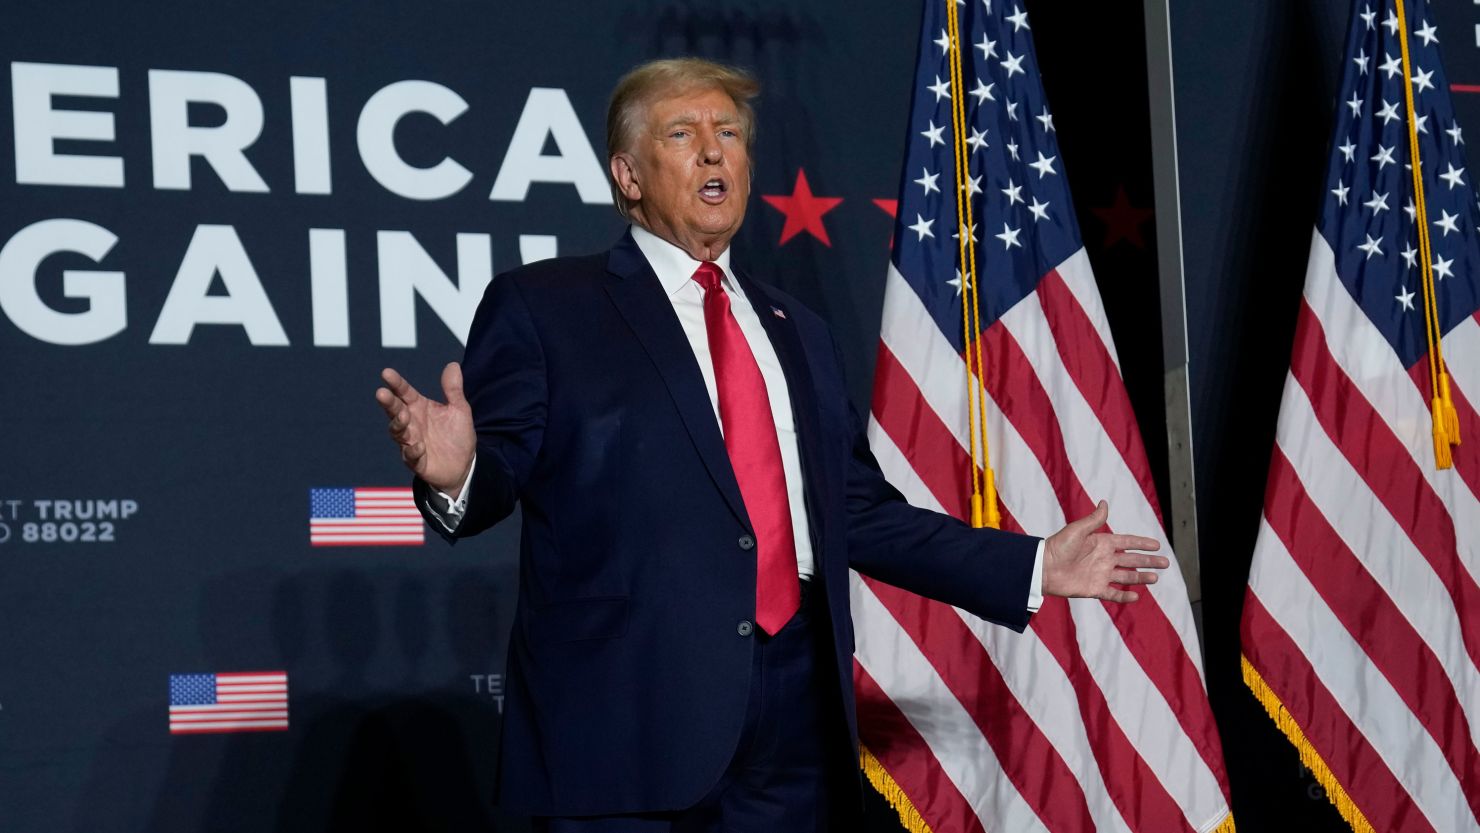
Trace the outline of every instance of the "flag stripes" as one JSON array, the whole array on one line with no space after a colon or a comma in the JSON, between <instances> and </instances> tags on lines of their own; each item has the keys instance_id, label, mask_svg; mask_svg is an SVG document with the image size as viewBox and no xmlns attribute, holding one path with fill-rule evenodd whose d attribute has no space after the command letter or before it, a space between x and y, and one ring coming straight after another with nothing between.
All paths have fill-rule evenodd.
<instances>
[{"instance_id":1,"label":"flag stripes","mask_svg":"<svg viewBox=\"0 0 1480 833\"><path fill-rule=\"evenodd\" d=\"M944 608L959 620L970 617L929 601L904 606L896 592L864 582L901 632L911 639L954 702L980 708L982 685L1020 700L990 716L996 721L1030 720L1035 726L1025 735L983 724L988 718L963 719L956 730L991 738L1020 737L1009 753L1035 763L1000 765L1004 776L1021 795L1033 796L1031 807L1048 829L1154 830L1202 828L1226 816L1226 789L1218 746L1201 737L1214 731L1195 656L1186 652L1187 638L1152 599L1181 582L1179 576L1152 588L1136 608L1151 614L1123 621L1124 633L1100 601L1069 604L1050 599L1023 637L1002 633L995 652L980 638L981 653L963 651L964 636L933 608ZM987 332L990 445L1002 476L1002 501L1010 519L1023 506L1033 529L1051 531L1094 506L1072 460L1111 455L1116 465L1092 467L1088 479L1111 495L1114 521L1121 526L1158 523L1153 501L1116 452L1114 441L1065 368L1065 353L1113 359L1112 351L1062 346L1035 296L1022 305L1038 313L1038 324L1017 318L1017 307ZM949 427L941 414L964 414L964 362L941 337L890 338L922 313L908 296L887 302L876 373L875 407L870 424L871 444L884 471L912 502L962 515L967 466L964 419ZM1061 281L1055 299L1057 318L1088 325L1093 319ZM859 666L887 693L898 671L871 666L860 649ZM1084 826L1075 800L1062 796L1064 774L1069 772L1091 825ZM1077 378L1119 380L1117 367L1081 369ZM1008 322L1046 357L1030 361ZM1127 654L1125 633L1134 635L1144 659ZM928 389L916 380L944 377L955 384ZM1051 745L1043 727L1070 725ZM1055 374L1061 382L1052 395L1040 379ZM1100 332L1091 325L1076 328L1079 338ZM1057 748L1074 749L1075 768ZM906 719L939 720L915 714L905 706ZM1059 668L1056 675L1045 671L1045 659ZM1064 681L1055 687L1045 677Z\"/></svg>"}]
</instances>

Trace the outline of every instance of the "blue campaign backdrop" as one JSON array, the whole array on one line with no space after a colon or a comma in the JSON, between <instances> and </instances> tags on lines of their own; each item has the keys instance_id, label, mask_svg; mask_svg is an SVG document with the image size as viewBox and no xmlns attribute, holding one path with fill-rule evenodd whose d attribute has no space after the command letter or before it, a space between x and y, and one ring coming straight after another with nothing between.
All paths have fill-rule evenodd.
<instances>
[{"instance_id":1,"label":"blue campaign backdrop","mask_svg":"<svg viewBox=\"0 0 1480 833\"><path fill-rule=\"evenodd\" d=\"M539 257L604 250L624 227L606 195L603 120L609 87L626 68L651 57L694 53L751 67L764 85L752 204L736 257L826 317L842 346L854 400L867 404L915 55L919 3L642 0L623 4L121 3L22 0L5 7L0 143L0 595L0 831L524 830L490 803L519 530L514 519L455 550L440 542L315 547L310 539L312 490L396 488L408 483L371 396L380 367L394 365L428 392L459 342L482 286L500 271ZM1269 261L1291 262L1287 300L1299 293L1348 4L1210 6L1173 2L1189 273L1196 364L1211 369L1194 398L1203 492L1209 681L1227 747L1237 816L1254 818L1308 782L1235 679L1238 608L1289 340L1288 327L1254 334L1243 328ZM1045 0L1026 0L1069 179L1164 502L1167 488L1143 20L1137 3L1058 10ZM273 704L253 712L222 701L241 681L218 677L211 706L196 675L286 672L288 729L273 726ZM1242 402L1254 437L1226 426L1237 387L1261 367L1260 394ZM263 731L172 735L203 714ZM1455 81L1480 81L1475 49L1448 52ZM347 514L353 493L319 493L319 514ZM869 828L898 829L890 811L876 802ZM1474 24L1457 8L1440 24L1458 35ZM1269 754L1289 758L1288 773L1266 765ZM1460 100L1460 119L1476 124L1474 105Z\"/></svg>"}]
</instances>

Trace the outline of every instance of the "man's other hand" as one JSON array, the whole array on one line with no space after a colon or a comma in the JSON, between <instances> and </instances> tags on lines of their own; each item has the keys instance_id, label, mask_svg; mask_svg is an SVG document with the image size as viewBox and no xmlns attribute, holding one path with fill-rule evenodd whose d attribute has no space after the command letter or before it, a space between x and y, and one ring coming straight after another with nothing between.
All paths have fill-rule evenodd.
<instances>
[{"instance_id":1,"label":"man's other hand","mask_svg":"<svg viewBox=\"0 0 1480 833\"><path fill-rule=\"evenodd\" d=\"M1123 587L1156 583L1159 575L1145 570L1167 568L1170 562L1166 557L1129 552L1133 550L1153 552L1160 548L1159 541L1141 536L1113 534L1098 531L1108 519L1108 504L1102 500L1092 513L1069 524L1046 539L1044 548L1043 595L1095 598L1122 603L1137 601L1139 594Z\"/></svg>"},{"instance_id":2,"label":"man's other hand","mask_svg":"<svg viewBox=\"0 0 1480 833\"><path fill-rule=\"evenodd\" d=\"M473 463L476 441L470 405L464 396L460 364L453 362L444 367L441 382L446 404L424 397L395 370L386 367L381 375L386 386L376 390L375 397L389 418L389 433L400 449L402 460L411 471L434 488L456 498L461 490Z\"/></svg>"}]
</instances>

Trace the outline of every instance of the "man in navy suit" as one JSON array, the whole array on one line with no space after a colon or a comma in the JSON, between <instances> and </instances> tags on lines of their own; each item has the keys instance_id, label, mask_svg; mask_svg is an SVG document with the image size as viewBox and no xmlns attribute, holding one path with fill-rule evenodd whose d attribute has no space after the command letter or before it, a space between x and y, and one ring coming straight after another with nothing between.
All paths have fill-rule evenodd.
<instances>
[{"instance_id":1,"label":"man in navy suit","mask_svg":"<svg viewBox=\"0 0 1480 833\"><path fill-rule=\"evenodd\" d=\"M377 393L430 524L450 540L474 535L522 507L520 589L510 648L498 791L502 806L534 815L539 829L565 833L688 831L791 833L849 829L859 803L848 584L849 567L1020 631L1045 594L1135 601L1129 586L1153 582L1167 559L1126 551L1156 549L1154 539L1100 533L1107 506L1044 540L985 529L908 505L881 476L847 395L836 350L823 321L792 299L750 279L730 260L729 243L742 222L749 192L755 82L741 71L693 58L646 63L619 81L607 119L613 196L632 229L607 253L542 261L498 276L477 309L462 366L449 364L442 375L445 404L425 398L391 369Z\"/></svg>"}]
</instances>

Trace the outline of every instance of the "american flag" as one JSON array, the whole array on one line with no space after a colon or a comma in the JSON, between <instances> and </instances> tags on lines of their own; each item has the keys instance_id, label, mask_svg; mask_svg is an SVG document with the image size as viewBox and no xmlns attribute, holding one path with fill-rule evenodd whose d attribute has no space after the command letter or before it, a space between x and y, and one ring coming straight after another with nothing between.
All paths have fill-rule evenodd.
<instances>
[{"instance_id":1,"label":"american flag","mask_svg":"<svg viewBox=\"0 0 1480 833\"><path fill-rule=\"evenodd\" d=\"M228 733L252 731L282 731L288 728L288 697L286 672L174 674L170 676L169 730L171 734Z\"/></svg>"},{"instance_id":2,"label":"american flag","mask_svg":"<svg viewBox=\"0 0 1480 833\"><path fill-rule=\"evenodd\" d=\"M395 488L356 487L352 488L314 488L310 490L310 542L313 546L416 545L425 543L425 527L409 487Z\"/></svg>"},{"instance_id":3,"label":"american flag","mask_svg":"<svg viewBox=\"0 0 1480 833\"><path fill-rule=\"evenodd\" d=\"M958 271L957 200L953 147L953 98L965 103L964 135L970 162L965 190L974 214L989 442L1006 529L1046 536L1108 499L1112 530L1158 537L1169 555L1150 470L1123 383L1105 315L1075 221L1050 109L1038 78L1028 16L1012 3L929 0L925 5L893 256L888 272L869 438L885 474L915 504L967 518L971 465L961 292L971 279ZM851 598L858 638L855 667L865 771L913 831L1232 831L1222 751L1203 683L1200 652L1184 582L1175 564L1131 606L1048 598L1023 636L855 574ZM962 88L952 88L947 19L952 7L959 13Z\"/></svg>"},{"instance_id":4,"label":"american flag","mask_svg":"<svg viewBox=\"0 0 1480 833\"><path fill-rule=\"evenodd\" d=\"M1358 0L1354 7L1320 212L1313 239L1242 620L1243 676L1357 830L1451 831L1480 829L1480 765L1474 720L1480 716L1480 500L1480 420L1466 396L1480 391L1480 276L1474 192L1440 59L1439 33L1426 2L1407 0L1401 25L1394 2ZM1412 91L1444 359L1448 361L1464 444L1453 447L1453 469L1438 470L1431 431L1429 361L1405 88ZM1405 85L1401 40L1408 38L1411 82Z\"/></svg>"}]
</instances>

